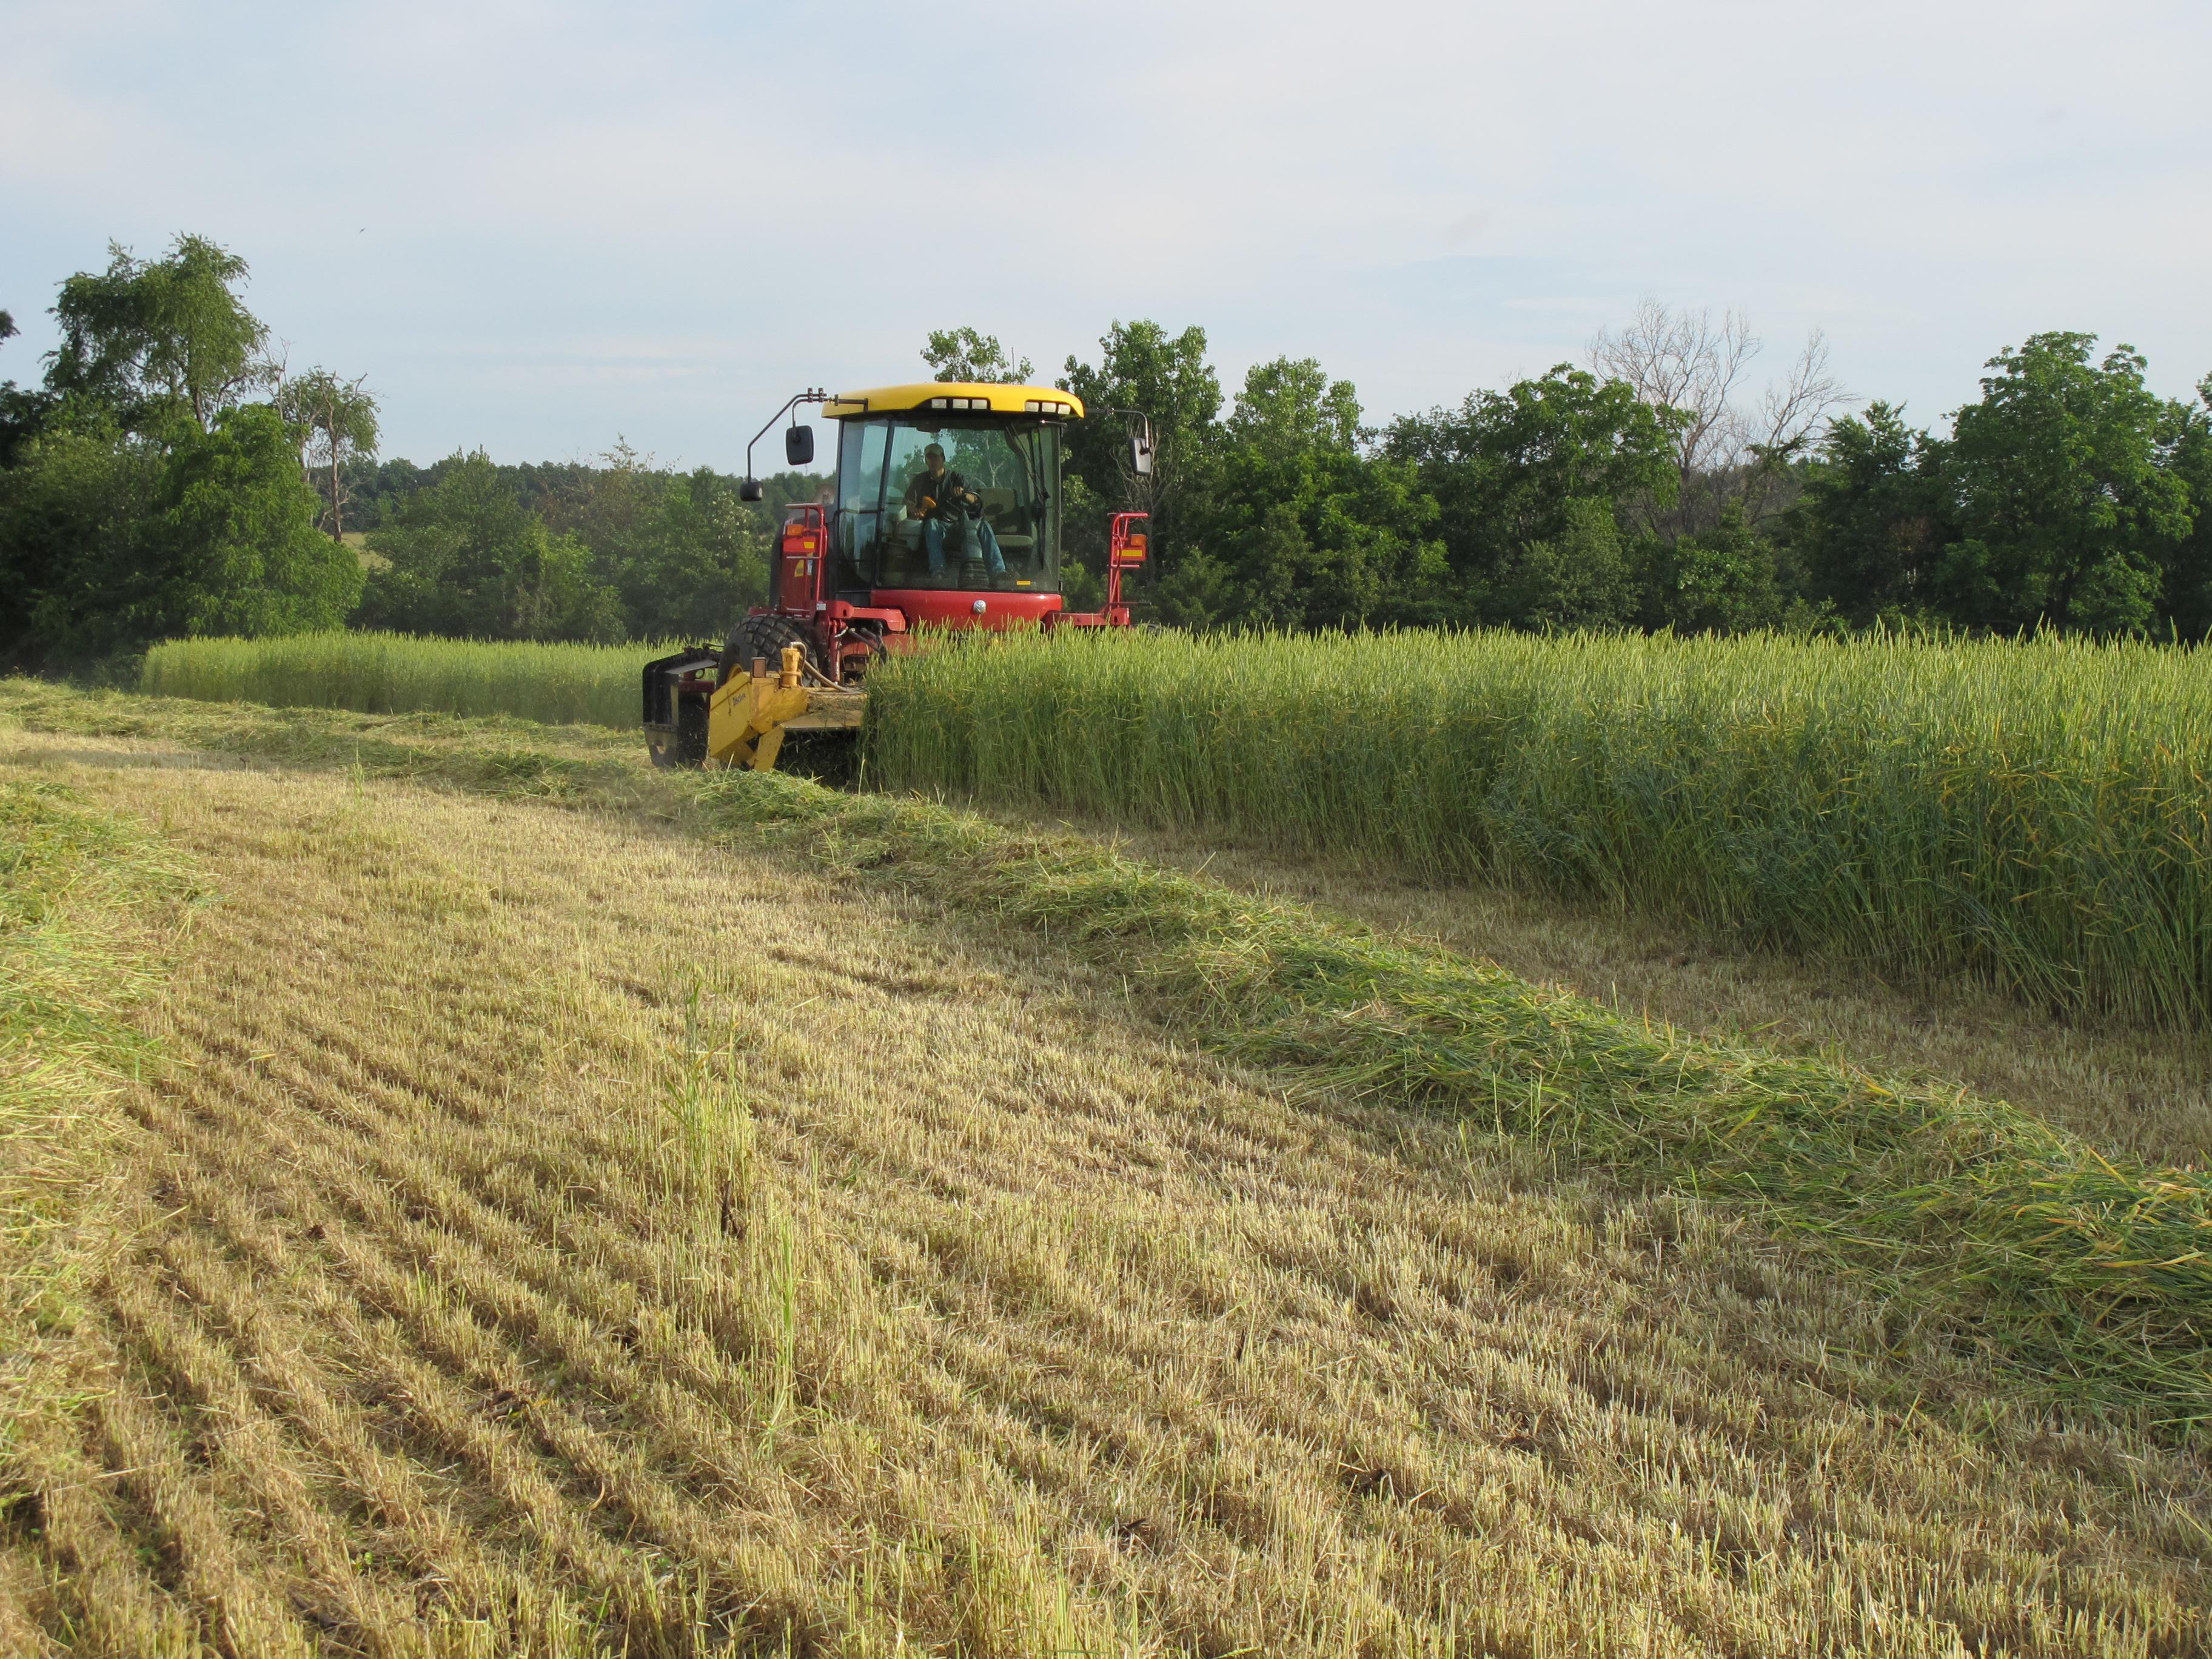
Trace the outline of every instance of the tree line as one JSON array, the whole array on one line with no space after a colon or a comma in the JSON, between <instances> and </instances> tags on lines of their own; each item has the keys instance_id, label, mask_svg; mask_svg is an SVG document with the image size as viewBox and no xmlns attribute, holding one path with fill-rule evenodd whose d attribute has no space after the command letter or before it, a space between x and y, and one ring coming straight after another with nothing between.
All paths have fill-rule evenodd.
<instances>
[{"instance_id":1,"label":"tree line","mask_svg":"<svg viewBox=\"0 0 2212 1659\"><path fill-rule=\"evenodd\" d=\"M1115 323L1092 363L1069 358L1060 382L1095 407L1146 410L1158 428L1152 476L1131 472L1113 420L1089 423L1074 444L1085 482L1115 503L1151 509L1167 551L1150 593L1164 618L1192 626L1256 623L1297 629L1431 625L1717 630L1936 627L1988 633L2038 629L2201 639L2212 629L2212 375L2188 403L2149 390L2142 354L2079 332L2042 332L1989 360L1980 393L1937 434L1878 399L1851 413L1817 333L1759 398L1744 392L1757 343L1742 319L1645 304L1627 326L1597 336L1585 362L1376 426L1366 422L1354 388L1309 358L1263 362L1225 399L1200 329ZM960 372L1000 370L996 340L963 329L933 336L927 356Z\"/></svg>"},{"instance_id":2,"label":"tree line","mask_svg":"<svg viewBox=\"0 0 2212 1659\"><path fill-rule=\"evenodd\" d=\"M1990 359L1980 395L1937 434L1880 400L1852 413L1815 334L1759 397L1747 391L1759 346L1742 318L1644 305L1626 326L1595 337L1583 361L1443 407L1371 424L1352 386L1308 357L1256 364L1226 396L1201 329L1121 321L1055 378L1095 412L1071 429L1066 508L1070 604L1091 603L1102 584L1106 513L1124 507L1152 513L1156 555L1137 597L1156 618L1188 626L1849 629L1879 624L2202 638L2212 626L2212 376L2191 404L2151 392L2142 354L2078 333L2040 333ZM784 474L750 504L728 474L665 470L620 443L597 464L496 465L479 451L422 465L380 457L379 407L362 381L319 367L294 374L242 299L246 263L204 238L183 235L157 259L112 247L106 269L67 278L52 307L61 337L37 385L0 384L0 659L16 665L70 666L126 654L161 636L362 626L495 638L609 640L715 635L766 593L769 539L784 503L811 497L815 478ZM932 332L921 354L939 379L1034 380L1035 368L972 327ZM1153 433L1153 465L1136 474L1126 441L1139 414Z\"/></svg>"},{"instance_id":3,"label":"tree line","mask_svg":"<svg viewBox=\"0 0 2212 1659\"><path fill-rule=\"evenodd\" d=\"M243 302L246 262L204 238L185 234L155 259L112 246L106 268L68 277L52 307L62 337L37 385L0 384L0 666L77 668L128 656L158 638L214 634L269 635L356 625L491 638L612 640L714 635L766 593L769 535L781 501L814 489L811 477L771 478L763 503L741 502L736 479L704 469L676 474L620 444L599 465L500 466L477 451L423 467L378 459L380 408L362 381L319 367L295 373L271 347L270 329ZM17 331L0 311L0 341Z\"/></svg>"}]
</instances>

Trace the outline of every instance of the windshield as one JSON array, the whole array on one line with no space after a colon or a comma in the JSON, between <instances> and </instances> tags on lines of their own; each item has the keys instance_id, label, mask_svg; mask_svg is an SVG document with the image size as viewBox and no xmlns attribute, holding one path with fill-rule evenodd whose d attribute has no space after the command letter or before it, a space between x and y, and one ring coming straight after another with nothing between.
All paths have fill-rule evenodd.
<instances>
[{"instance_id":1,"label":"windshield","mask_svg":"<svg viewBox=\"0 0 2212 1659\"><path fill-rule=\"evenodd\" d=\"M834 540L841 556L840 586L859 588L976 588L1048 592L1058 591L1060 428L1040 421L957 420L933 415L844 421L840 441L838 519Z\"/></svg>"}]
</instances>

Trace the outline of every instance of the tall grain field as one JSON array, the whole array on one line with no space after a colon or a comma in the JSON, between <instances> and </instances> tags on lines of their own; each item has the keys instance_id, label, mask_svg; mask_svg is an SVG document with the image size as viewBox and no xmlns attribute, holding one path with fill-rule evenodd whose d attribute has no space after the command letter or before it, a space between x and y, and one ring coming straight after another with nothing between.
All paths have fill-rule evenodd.
<instances>
[{"instance_id":1,"label":"tall grain field","mask_svg":"<svg viewBox=\"0 0 2212 1659\"><path fill-rule=\"evenodd\" d=\"M1249 844L1371 860L1443 878L1480 878L1679 915L1743 942L1864 962L1873 971L1915 978L1967 973L2051 1009L2201 1032L2212 1006L2212 665L2195 649L2073 642L1733 640L1468 634L1197 638L1158 634L979 639L888 664L872 678L868 767L877 783L1151 827L1199 830Z\"/></svg>"},{"instance_id":2,"label":"tall grain field","mask_svg":"<svg viewBox=\"0 0 2212 1659\"><path fill-rule=\"evenodd\" d=\"M171 641L153 647L145 661L140 689L150 695L381 713L434 712L479 716L503 714L545 722L635 726L640 720L640 673L645 663L674 647L647 642L619 645L469 641L390 634L333 632L276 638L218 638Z\"/></svg>"}]
</instances>

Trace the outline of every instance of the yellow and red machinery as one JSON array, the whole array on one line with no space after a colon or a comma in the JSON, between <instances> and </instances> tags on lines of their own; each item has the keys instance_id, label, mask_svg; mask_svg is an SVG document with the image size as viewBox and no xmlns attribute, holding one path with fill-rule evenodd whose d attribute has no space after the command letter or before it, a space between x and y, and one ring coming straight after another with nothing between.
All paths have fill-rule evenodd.
<instances>
[{"instance_id":1,"label":"yellow and red machinery","mask_svg":"<svg viewBox=\"0 0 2212 1659\"><path fill-rule=\"evenodd\" d=\"M774 557L769 603L742 619L722 646L699 645L647 664L643 675L643 720L655 763L774 766L783 732L855 729L862 718L861 683L876 657L913 648L924 629L1128 627L1123 578L1147 558L1147 515L1116 513L1109 521L1105 604L1097 612L1068 612L1061 592L1062 464L1066 424L1086 417L1082 402L1067 391L1019 385L928 382L835 394L811 388L790 398L748 446L744 500L762 498L750 465L753 444L788 414L785 457L793 468L813 462L813 430L795 418L801 404L818 404L836 427L837 470L813 502L786 507ZM1149 432L1133 437L1132 465L1150 471Z\"/></svg>"}]
</instances>

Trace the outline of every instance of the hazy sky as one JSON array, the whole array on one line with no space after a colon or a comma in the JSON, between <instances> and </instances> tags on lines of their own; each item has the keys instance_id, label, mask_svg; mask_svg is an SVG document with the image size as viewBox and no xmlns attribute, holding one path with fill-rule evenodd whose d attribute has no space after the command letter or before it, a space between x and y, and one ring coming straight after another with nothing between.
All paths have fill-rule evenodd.
<instances>
[{"instance_id":1,"label":"hazy sky","mask_svg":"<svg viewBox=\"0 0 2212 1659\"><path fill-rule=\"evenodd\" d=\"M746 440L790 391L916 377L928 328L972 323L1033 358L1045 379L1119 317L1205 325L1227 387L1255 360L1308 354L1357 385L1370 418L1442 403L1572 357L1641 297L1746 308L1774 367L1817 325L1846 384L1933 422L1972 393L1984 359L2033 331L2076 328L2138 345L2160 389L2181 396L2212 364L2212 3L1955 0L1493 3L731 4L105 3L0 1L0 300L25 331L0 350L0 378L34 379L58 280L103 263L110 238L151 255L182 229L208 234L251 260L250 301L304 366L366 374L384 405L387 453L425 460L467 445L507 460L589 458L623 436L666 461L734 467Z\"/></svg>"}]
</instances>

